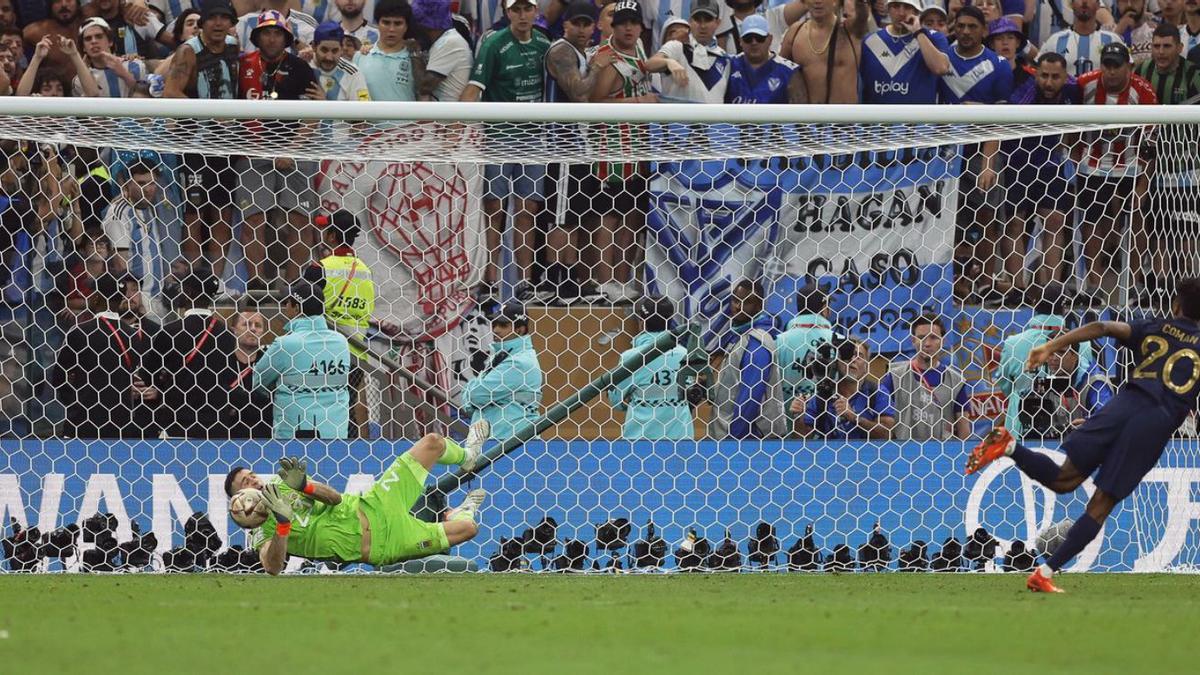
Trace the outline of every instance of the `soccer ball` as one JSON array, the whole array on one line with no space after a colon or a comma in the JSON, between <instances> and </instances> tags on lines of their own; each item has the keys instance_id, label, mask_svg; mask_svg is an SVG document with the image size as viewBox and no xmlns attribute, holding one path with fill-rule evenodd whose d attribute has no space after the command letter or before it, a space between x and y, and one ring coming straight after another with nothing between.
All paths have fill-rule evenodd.
<instances>
[{"instance_id":1,"label":"soccer ball","mask_svg":"<svg viewBox=\"0 0 1200 675\"><path fill-rule=\"evenodd\" d=\"M229 512L233 520L242 528L251 529L261 526L267 520L269 509L260 490L253 488L244 488L233 495L230 503Z\"/></svg>"},{"instance_id":2,"label":"soccer ball","mask_svg":"<svg viewBox=\"0 0 1200 675\"><path fill-rule=\"evenodd\" d=\"M1073 523L1069 520L1064 520L1052 525L1038 535L1036 539L1036 549L1046 557L1051 556L1063 542L1066 538L1067 534Z\"/></svg>"}]
</instances>

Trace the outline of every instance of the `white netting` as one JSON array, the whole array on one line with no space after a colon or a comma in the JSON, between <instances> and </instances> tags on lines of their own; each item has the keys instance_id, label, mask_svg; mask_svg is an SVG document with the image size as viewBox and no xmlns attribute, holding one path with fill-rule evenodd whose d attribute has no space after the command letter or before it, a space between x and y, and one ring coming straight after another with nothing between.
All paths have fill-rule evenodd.
<instances>
[{"instance_id":1,"label":"white netting","mask_svg":"<svg viewBox=\"0 0 1200 675\"><path fill-rule=\"evenodd\" d=\"M446 495L452 507L473 487L488 490L479 534L453 551L492 569L559 566L759 567L895 569L1025 567L1020 546L1082 506L1084 492L1056 497L1001 461L974 478L961 476L967 451L994 422L1003 420L1058 459L1062 433L1099 408L1124 379L1125 358L1108 341L1076 350L1034 377L1012 370L1020 351L1003 340L1024 331L1030 347L1064 324L1166 311L1172 286L1198 270L1196 124L1145 126L1154 116L1105 122L1090 112L1067 124L1012 108L1012 124L962 110L909 123L867 112L839 124L807 106L766 120L761 107L724 107L724 122L676 111L658 121L558 116L561 107L533 105L517 125L415 107L389 121L375 109L356 120L304 119L312 107L277 108L298 119L246 119L252 108L223 107L189 120L164 101L160 115L65 116L22 102L0 129L4 271L1 516L18 524L6 532L8 569L236 567L249 540L228 520L225 473L240 464L271 476L281 455L304 455L312 478L349 494L367 491L409 445L431 432L462 439L472 417L491 419L495 441L504 442L620 363L624 352L653 345L668 318L679 330L679 345L598 396L586 395L543 432ZM1160 570L1197 564L1192 489L1200 468L1194 422L1188 422L1134 497L1122 505L1076 569ZM314 262L323 267L329 314L365 346L349 362L276 348L283 388L254 390L256 360L286 330L281 301ZM341 210L362 226L349 252L334 234L344 225L315 218ZM945 373L923 386L914 331ZM330 395L281 404L280 398L310 385ZM813 315L827 301L835 339ZM318 440L271 443L272 430L286 439L314 431ZM506 301L524 312L492 323ZM213 527L183 522L205 511ZM507 331L527 321L529 341ZM63 526L86 523L83 541ZM118 295L107 305L109 274Z\"/></svg>"}]
</instances>

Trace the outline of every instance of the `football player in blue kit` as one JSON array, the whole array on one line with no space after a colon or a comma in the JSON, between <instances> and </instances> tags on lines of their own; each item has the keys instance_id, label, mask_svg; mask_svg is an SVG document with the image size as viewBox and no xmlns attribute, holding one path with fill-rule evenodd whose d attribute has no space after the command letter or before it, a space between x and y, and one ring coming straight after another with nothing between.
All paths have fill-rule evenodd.
<instances>
[{"instance_id":1,"label":"football player in blue kit","mask_svg":"<svg viewBox=\"0 0 1200 675\"><path fill-rule=\"evenodd\" d=\"M1041 592L1062 592L1053 582L1053 575L1095 539L1114 506L1130 495L1157 462L1175 431L1197 406L1200 377L1200 278L1189 278L1179 283L1169 319L1138 319L1129 323L1106 321L1093 322L1056 337L1029 352L1026 369L1032 371L1042 367L1053 354L1069 346L1111 336L1133 352L1134 362L1130 375L1118 394L1063 441L1062 447L1068 458L1060 466L1047 456L1019 444L1004 427L995 427L971 453L965 469L969 476L1001 457L1009 456L1023 473L1057 493L1071 493L1095 471L1095 490L1083 513L1073 524L1058 549L1026 579L1029 590Z\"/></svg>"}]
</instances>

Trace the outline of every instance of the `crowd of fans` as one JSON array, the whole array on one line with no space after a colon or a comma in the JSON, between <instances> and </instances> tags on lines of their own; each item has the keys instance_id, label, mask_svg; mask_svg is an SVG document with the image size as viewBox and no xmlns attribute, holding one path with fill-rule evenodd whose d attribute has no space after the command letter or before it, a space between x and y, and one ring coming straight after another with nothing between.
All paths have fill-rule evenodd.
<instances>
[{"instance_id":1,"label":"crowd of fans","mask_svg":"<svg viewBox=\"0 0 1200 675\"><path fill-rule=\"evenodd\" d=\"M750 103L1061 104L1190 104L1200 91L1200 0L1118 0L1110 7L1091 0L978 0L971 2L788 0L617 0L411 0L214 0L147 3L143 0L54 0L44 4L0 0L0 92L18 95L252 99ZM1197 204L1193 129L1170 128L1151 136L1137 129L1075 137L1041 137L968 146L959 207L957 292L964 301L1020 301L1028 287L1075 280L1068 267L1078 266L1082 293L1100 296L1112 291L1126 229L1134 236L1128 262L1137 288L1153 293L1165 277L1193 272L1195 249L1188 224ZM309 223L317 202L314 162L185 155L142 158L152 173L130 179L119 157L51 146L17 148L7 145L4 195L33 206L41 223L9 226L5 237L54 229L62 243L45 238L44 258L78 256L100 232L152 298L176 257L207 259L222 280L235 232L241 244L246 291L280 290L309 259L319 236ZM553 302L629 302L641 295L636 273L649 203L646 162L546 166L513 163L486 167L483 201L492 256L480 297L494 296L500 279L499 238L511 222L518 299ZM616 126L599 131L605 143L621 144L629 131ZM74 199L76 179L91 177L96 194Z\"/></svg>"},{"instance_id":2,"label":"crowd of fans","mask_svg":"<svg viewBox=\"0 0 1200 675\"><path fill-rule=\"evenodd\" d=\"M181 0L51 0L40 3L0 0L0 94L152 98L651 103L1190 104L1200 97L1200 0L1117 0L1109 7L1092 0L954 0L922 6L915 0L724 0L539 0ZM210 267L219 285L215 295L236 295L227 266L235 234L243 254L246 292L283 291L322 245L312 217L317 207L314 161L107 151L3 140L0 144L5 297L13 304L32 291L40 322L72 324L95 313L87 306L97 279L111 273L124 288L132 315L163 321L177 306L166 290L199 264ZM1190 126L1026 138L966 146L956 241L955 293L964 301L1020 304L1051 284L1108 302L1122 267L1133 271L1132 285L1152 299L1169 278L1196 273L1195 224L1200 167ZM647 162L601 162L547 167L517 163L486 166L483 200L491 256L479 297L499 295L501 235L511 222L517 298L525 303L632 302L644 294L638 276L649 196ZM842 410L809 414L812 428L837 426ZM614 124L596 132L618 146L628 130Z\"/></svg>"}]
</instances>

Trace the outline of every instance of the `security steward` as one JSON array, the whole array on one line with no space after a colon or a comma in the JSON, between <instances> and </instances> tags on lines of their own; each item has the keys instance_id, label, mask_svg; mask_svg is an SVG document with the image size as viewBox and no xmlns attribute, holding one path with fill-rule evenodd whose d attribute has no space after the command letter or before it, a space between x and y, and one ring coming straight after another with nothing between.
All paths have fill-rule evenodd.
<instances>
[{"instance_id":1,"label":"security steward","mask_svg":"<svg viewBox=\"0 0 1200 675\"><path fill-rule=\"evenodd\" d=\"M625 412L622 437L627 440L691 440L695 437L692 413L679 378L679 373L688 352L685 347L677 345L669 351L640 367L628 378L609 391L609 403L617 410ZM622 353L620 361L623 362L645 346L656 342L669 327L676 310L668 297L645 296L634 305L634 315L642 321L643 331L633 338L632 348Z\"/></svg>"},{"instance_id":2,"label":"security steward","mask_svg":"<svg viewBox=\"0 0 1200 675\"><path fill-rule=\"evenodd\" d=\"M347 338L328 326L325 315L325 280L300 279L290 287L283 308L288 320L284 334L274 340L254 366L252 387L272 394L274 409L273 438L281 440L296 439L346 439L350 437L349 420L351 356Z\"/></svg>"},{"instance_id":3,"label":"security steward","mask_svg":"<svg viewBox=\"0 0 1200 675\"><path fill-rule=\"evenodd\" d=\"M319 264L324 273L325 317L345 334L354 336L365 344L367 332L375 308L376 292L371 270L363 260L356 256L353 246L361 230L360 224L353 214L343 209L328 215L317 215L315 223L322 233L322 241L332 252L320 260ZM365 350L351 345L352 362L349 379L351 430L356 437L365 437L369 414L365 405L360 400L359 391L363 384L364 372L363 366L359 361L368 358Z\"/></svg>"}]
</instances>

